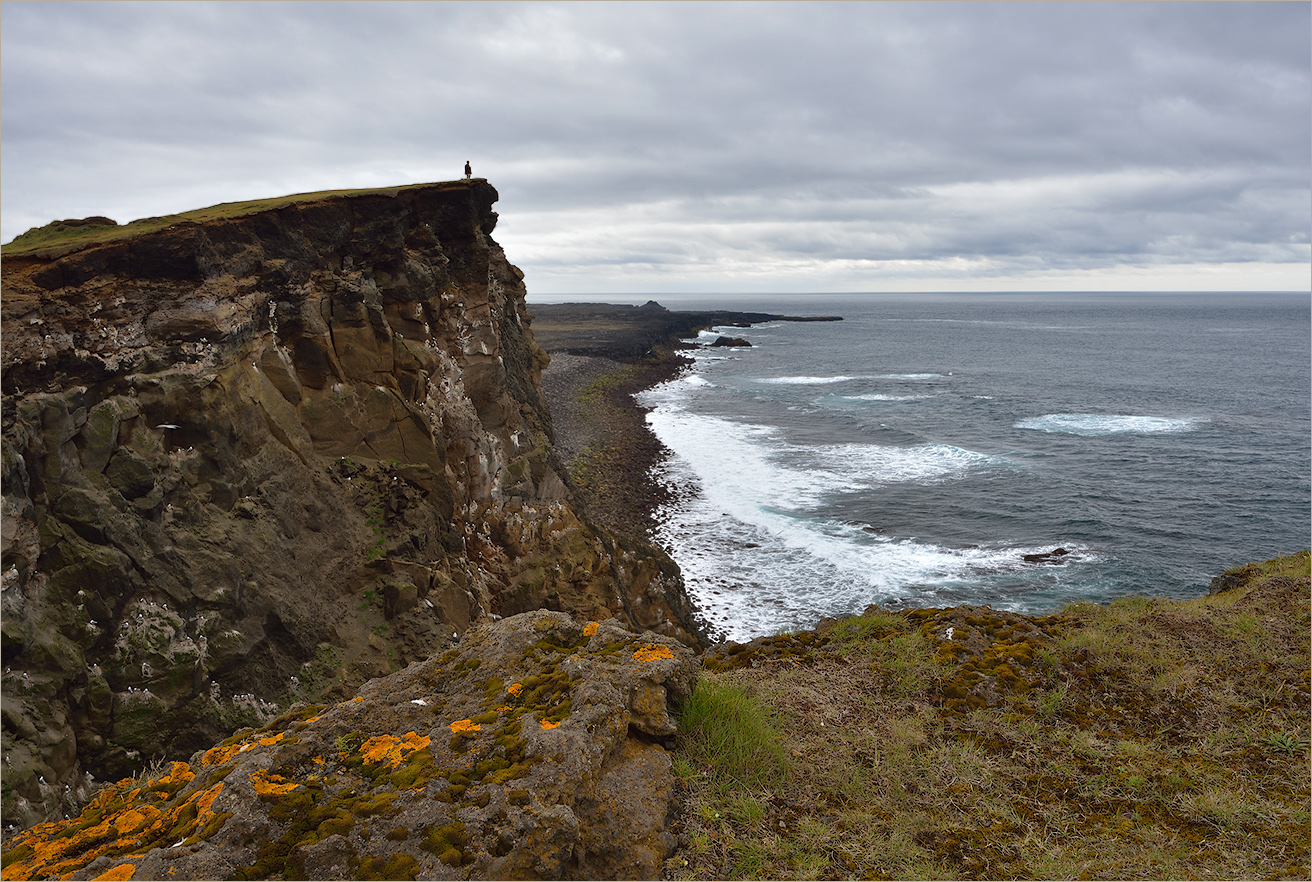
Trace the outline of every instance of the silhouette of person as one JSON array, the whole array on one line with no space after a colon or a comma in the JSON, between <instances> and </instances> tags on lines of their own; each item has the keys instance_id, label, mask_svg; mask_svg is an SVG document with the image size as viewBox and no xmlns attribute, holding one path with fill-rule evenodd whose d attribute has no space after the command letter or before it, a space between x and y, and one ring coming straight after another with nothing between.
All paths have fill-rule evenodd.
<instances>
[{"instance_id":1,"label":"silhouette of person","mask_svg":"<svg viewBox=\"0 0 1312 882\"><path fill-rule=\"evenodd\" d=\"M464 174L466 179L470 179L472 174L472 168L468 160L464 167Z\"/></svg>"}]
</instances>

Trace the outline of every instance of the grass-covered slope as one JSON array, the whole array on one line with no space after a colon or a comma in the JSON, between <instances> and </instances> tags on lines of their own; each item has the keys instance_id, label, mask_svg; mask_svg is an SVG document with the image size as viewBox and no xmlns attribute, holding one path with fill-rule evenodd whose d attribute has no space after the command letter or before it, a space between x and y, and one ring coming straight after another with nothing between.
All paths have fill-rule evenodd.
<instances>
[{"instance_id":1,"label":"grass-covered slope","mask_svg":"<svg viewBox=\"0 0 1312 882\"><path fill-rule=\"evenodd\" d=\"M1307 552L1233 570L1213 583L1220 592L1191 601L1130 599L1103 606L1078 603L1053 616L1027 617L979 607L867 614L816 632L768 638L704 659L702 680L683 712L682 755L676 762L684 792L680 851L665 865L667 878L1309 878L1309 557Z\"/></svg>"},{"instance_id":2,"label":"grass-covered slope","mask_svg":"<svg viewBox=\"0 0 1312 882\"><path fill-rule=\"evenodd\" d=\"M396 187L321 191L263 199L226 203L167 216L145 218L121 225L108 218L98 217L55 221L42 227L33 228L0 247L0 254L6 257L25 256L53 258L87 246L129 238L186 223L201 223L214 220L234 218L295 204L315 202L335 197L378 195L393 197L406 190L434 187L441 184L416 184ZM467 182L460 181L447 184L452 187L467 186Z\"/></svg>"}]
</instances>

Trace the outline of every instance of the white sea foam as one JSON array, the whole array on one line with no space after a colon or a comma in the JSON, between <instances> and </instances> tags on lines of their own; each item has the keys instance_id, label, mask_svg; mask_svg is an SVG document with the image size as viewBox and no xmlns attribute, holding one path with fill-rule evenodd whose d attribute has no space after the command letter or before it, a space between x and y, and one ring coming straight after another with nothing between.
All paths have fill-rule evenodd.
<instances>
[{"instance_id":1,"label":"white sea foam","mask_svg":"<svg viewBox=\"0 0 1312 882\"><path fill-rule=\"evenodd\" d=\"M855 375L821 376L784 376L759 379L761 383L784 385L822 385L842 383L864 380L924 380L941 378L945 375L934 373L908 373L906 374L877 374Z\"/></svg>"},{"instance_id":2,"label":"white sea foam","mask_svg":"<svg viewBox=\"0 0 1312 882\"><path fill-rule=\"evenodd\" d=\"M879 401L896 402L922 400L930 396L920 395L894 395L878 393L871 393L869 394L863 394L846 396L842 396L844 399L862 401Z\"/></svg>"},{"instance_id":3,"label":"white sea foam","mask_svg":"<svg viewBox=\"0 0 1312 882\"><path fill-rule=\"evenodd\" d=\"M1088 436L1098 436L1116 434L1146 434L1191 432L1201 420L1196 418L1172 418L1129 415L1064 413L1057 413L1024 419L1014 424L1015 428L1036 430L1051 433L1061 433Z\"/></svg>"},{"instance_id":4,"label":"white sea foam","mask_svg":"<svg viewBox=\"0 0 1312 882\"><path fill-rule=\"evenodd\" d=\"M853 489L869 488L890 483L934 481L961 473L968 469L998 462L996 458L948 445L930 444L907 446L891 446L867 444L846 444L810 448L807 452L815 459L808 471L827 471Z\"/></svg>"},{"instance_id":5,"label":"white sea foam","mask_svg":"<svg viewBox=\"0 0 1312 882\"><path fill-rule=\"evenodd\" d=\"M997 573L1032 571L1036 565L1024 562L1023 555L1048 551L1050 547L1010 547L954 549L910 538L892 540L870 534L858 526L758 509L749 520L741 520L707 497L694 497L664 511L658 538L678 561L691 597L713 626L731 639L742 640L788 628L810 628L821 616L858 612L871 603L888 604L939 605L940 592L960 586L964 591ZM1045 572L1057 572L1086 557L1068 542L1074 553L1055 565L1045 565ZM681 472L687 466L674 461L673 472Z\"/></svg>"},{"instance_id":6,"label":"white sea foam","mask_svg":"<svg viewBox=\"0 0 1312 882\"><path fill-rule=\"evenodd\" d=\"M759 381L766 384L789 385L823 385L849 382L854 380L869 379L869 377L853 376L785 376L783 377L764 378Z\"/></svg>"},{"instance_id":7,"label":"white sea foam","mask_svg":"<svg viewBox=\"0 0 1312 882\"><path fill-rule=\"evenodd\" d=\"M943 444L896 446L854 443L812 446L790 443L782 430L693 412L689 395L699 395L701 389L668 383L640 395L641 403L655 407L646 417L656 435L674 454L656 470L659 479L688 491L661 513L658 538L680 564L689 594L714 625L736 640L789 627L811 627L820 616L840 608L852 611L905 594L905 585L940 583L1007 560L1019 564L1018 551L956 551L912 539L889 541L855 525L840 523L819 514L827 498L849 493L878 492L878 487L908 482L938 482L999 462L998 458Z\"/></svg>"}]
</instances>

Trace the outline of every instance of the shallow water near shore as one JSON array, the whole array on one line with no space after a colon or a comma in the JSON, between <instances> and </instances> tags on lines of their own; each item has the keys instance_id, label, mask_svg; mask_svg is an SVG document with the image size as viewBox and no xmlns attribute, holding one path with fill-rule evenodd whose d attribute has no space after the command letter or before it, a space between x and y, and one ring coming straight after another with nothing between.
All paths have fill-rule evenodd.
<instances>
[{"instance_id":1,"label":"shallow water near shore","mask_svg":"<svg viewBox=\"0 0 1312 882\"><path fill-rule=\"evenodd\" d=\"M749 348L696 348L688 373L639 395L652 430L672 452L658 476L676 490L676 500L661 511L657 538L681 566L691 595L713 627L732 640L814 625L820 617L858 612L873 602L890 608L971 603L1024 612L1047 612L1077 598L1103 602L1127 595L1196 596L1225 568L1307 547L1311 523L1309 300L1305 295L1227 294L974 294L956 295L654 296L666 308L750 309L799 315L842 314L843 323L763 325L729 332L754 344ZM1040 562L1024 559L1059 548L1069 552ZM599 298L611 302L645 302L645 298Z\"/></svg>"}]
</instances>

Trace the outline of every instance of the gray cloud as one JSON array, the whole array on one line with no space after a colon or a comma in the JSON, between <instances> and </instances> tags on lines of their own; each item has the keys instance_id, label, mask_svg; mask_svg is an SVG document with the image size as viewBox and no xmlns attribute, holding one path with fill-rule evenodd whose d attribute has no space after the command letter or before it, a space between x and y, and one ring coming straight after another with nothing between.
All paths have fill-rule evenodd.
<instances>
[{"instance_id":1,"label":"gray cloud","mask_svg":"<svg viewBox=\"0 0 1312 882\"><path fill-rule=\"evenodd\" d=\"M714 290L871 290L933 280L963 288L989 280L1094 286L1122 277L1182 288L1201 273L1248 287L1308 285L1310 193L1309 10L1307 3L34 3L9 0L0 7L1 239L59 217L108 214L122 221L222 202L313 190L451 179L467 159L502 192L499 238L537 291Z\"/></svg>"}]
</instances>

